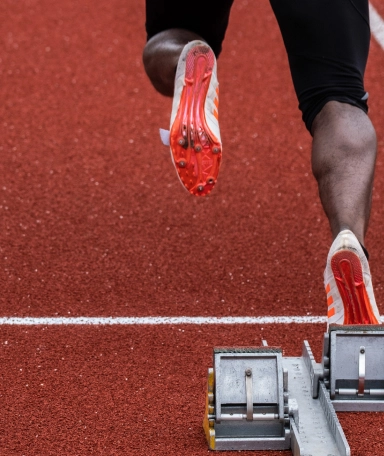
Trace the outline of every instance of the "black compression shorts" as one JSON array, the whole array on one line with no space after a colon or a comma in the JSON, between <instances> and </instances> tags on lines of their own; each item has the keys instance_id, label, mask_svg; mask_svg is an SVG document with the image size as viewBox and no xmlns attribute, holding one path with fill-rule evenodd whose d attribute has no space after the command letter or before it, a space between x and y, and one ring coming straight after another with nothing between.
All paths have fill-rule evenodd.
<instances>
[{"instance_id":1,"label":"black compression shorts","mask_svg":"<svg viewBox=\"0 0 384 456\"><path fill-rule=\"evenodd\" d=\"M311 131L313 120L327 102L333 100L350 104L361 108L364 112L368 111L367 100L368 96L364 89L363 79L368 56L370 39L368 0L270 0L274 12L280 27L288 56L293 83L307 129ZM192 9L190 2L183 2L179 0L146 0L146 27L148 40L161 31L173 28L181 28L189 30L199 35L210 45L217 56L220 54L233 0L194 0ZM257 1L253 7L257 10Z\"/></svg>"},{"instance_id":2,"label":"black compression shorts","mask_svg":"<svg viewBox=\"0 0 384 456\"><path fill-rule=\"evenodd\" d=\"M234 0L193 0L193 2L178 0L146 0L146 28L148 40L158 33L168 29L177 28L185 29L194 32L206 41L210 45L217 58L221 51L223 42L229 19L230 10ZM204 10L204 14L200 13Z\"/></svg>"}]
</instances>

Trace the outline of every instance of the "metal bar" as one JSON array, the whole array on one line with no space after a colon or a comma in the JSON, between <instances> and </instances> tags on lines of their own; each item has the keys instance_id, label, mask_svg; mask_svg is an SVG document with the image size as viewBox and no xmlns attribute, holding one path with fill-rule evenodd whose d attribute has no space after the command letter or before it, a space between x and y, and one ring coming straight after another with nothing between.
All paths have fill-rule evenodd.
<instances>
[{"instance_id":1,"label":"metal bar","mask_svg":"<svg viewBox=\"0 0 384 456\"><path fill-rule=\"evenodd\" d=\"M277 378L276 393L278 400L278 407L279 419L282 420L284 419L284 382L283 375L284 377L282 362L282 357L278 358L277 356L276 358L276 370Z\"/></svg>"},{"instance_id":2,"label":"metal bar","mask_svg":"<svg viewBox=\"0 0 384 456\"><path fill-rule=\"evenodd\" d=\"M248 416L247 414L235 413L232 414L228 413L224 413L226 414L221 414L221 421L237 421L248 420ZM257 413L252 415L252 420L255 421L269 421L276 420L279 418L278 414L270 413ZM211 419L215 420L215 415L209 415L209 419Z\"/></svg>"},{"instance_id":3,"label":"metal bar","mask_svg":"<svg viewBox=\"0 0 384 456\"><path fill-rule=\"evenodd\" d=\"M364 391L366 392L364 393L371 395L384 396L384 389L376 389L372 388Z\"/></svg>"},{"instance_id":4,"label":"metal bar","mask_svg":"<svg viewBox=\"0 0 384 456\"><path fill-rule=\"evenodd\" d=\"M245 370L246 391L246 398L247 404L246 402L247 411L246 418L249 422L253 420L253 395L252 374L252 370L253 369L249 368Z\"/></svg>"},{"instance_id":5,"label":"metal bar","mask_svg":"<svg viewBox=\"0 0 384 456\"><path fill-rule=\"evenodd\" d=\"M221 451L226 450L238 451L243 450L254 450L259 451L265 450L260 454L267 455L270 450L281 451L290 449L291 444L290 433L286 429L284 435L281 437L245 437L239 436L238 438L228 437L216 437L215 446L215 450Z\"/></svg>"},{"instance_id":6,"label":"metal bar","mask_svg":"<svg viewBox=\"0 0 384 456\"><path fill-rule=\"evenodd\" d=\"M354 388L340 388L335 390L336 394L348 396L353 396L358 394L358 390Z\"/></svg>"},{"instance_id":7,"label":"metal bar","mask_svg":"<svg viewBox=\"0 0 384 456\"><path fill-rule=\"evenodd\" d=\"M359 353L359 370L358 391L358 396L364 396L364 391L365 379L366 371L365 367L366 367L365 357L365 353L366 351L364 346L360 346Z\"/></svg>"},{"instance_id":8,"label":"metal bar","mask_svg":"<svg viewBox=\"0 0 384 456\"><path fill-rule=\"evenodd\" d=\"M384 402L382 398L378 399L371 398L367 399L363 399L356 397L356 399L349 398L345 399L340 398L332 401L334 408L337 412L384 412Z\"/></svg>"},{"instance_id":9,"label":"metal bar","mask_svg":"<svg viewBox=\"0 0 384 456\"><path fill-rule=\"evenodd\" d=\"M350 388L338 388L340 389L336 389L336 394L341 395L348 396L352 396L357 395L362 396L362 394L359 394L359 390L358 389ZM384 396L384 389L364 389L364 395L379 396Z\"/></svg>"},{"instance_id":10,"label":"metal bar","mask_svg":"<svg viewBox=\"0 0 384 456\"><path fill-rule=\"evenodd\" d=\"M288 392L288 370L285 368L283 368L283 388L284 392Z\"/></svg>"}]
</instances>

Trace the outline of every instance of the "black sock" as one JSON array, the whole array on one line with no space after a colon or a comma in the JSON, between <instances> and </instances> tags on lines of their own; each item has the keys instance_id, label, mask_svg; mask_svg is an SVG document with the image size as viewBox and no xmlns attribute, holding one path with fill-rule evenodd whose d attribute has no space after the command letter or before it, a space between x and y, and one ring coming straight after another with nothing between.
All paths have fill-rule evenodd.
<instances>
[{"instance_id":1,"label":"black sock","mask_svg":"<svg viewBox=\"0 0 384 456\"><path fill-rule=\"evenodd\" d=\"M360 243L361 246L367 259L368 261L369 259L369 254L365 247Z\"/></svg>"}]
</instances>

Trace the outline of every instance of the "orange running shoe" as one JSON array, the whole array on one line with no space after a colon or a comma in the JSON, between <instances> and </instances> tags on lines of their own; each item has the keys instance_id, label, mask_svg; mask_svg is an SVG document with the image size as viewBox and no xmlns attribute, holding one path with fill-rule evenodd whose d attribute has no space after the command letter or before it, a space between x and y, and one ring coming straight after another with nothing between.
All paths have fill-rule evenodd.
<instances>
[{"instance_id":1,"label":"orange running shoe","mask_svg":"<svg viewBox=\"0 0 384 456\"><path fill-rule=\"evenodd\" d=\"M369 324L380 324L380 317L374 295L369 265L367 259L359 242L353 233L349 230L342 230L334 241L329 252L327 260L326 268L324 272L324 282L327 295L328 311L328 324L350 325Z\"/></svg>"},{"instance_id":2,"label":"orange running shoe","mask_svg":"<svg viewBox=\"0 0 384 456\"><path fill-rule=\"evenodd\" d=\"M171 156L179 178L184 187L193 195L204 196L211 192L216 182L222 157L222 147L218 119L218 99L219 91L218 86L216 58L211 48L204 42L196 40L189 43L185 46L180 56L176 73L174 94L170 126L170 142Z\"/></svg>"}]
</instances>

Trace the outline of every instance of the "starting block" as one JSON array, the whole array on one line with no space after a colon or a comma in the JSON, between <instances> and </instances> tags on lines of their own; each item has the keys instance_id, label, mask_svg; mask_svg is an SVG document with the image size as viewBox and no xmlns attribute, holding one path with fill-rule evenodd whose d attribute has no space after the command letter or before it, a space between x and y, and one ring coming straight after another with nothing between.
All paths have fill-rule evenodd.
<instances>
[{"instance_id":1,"label":"starting block","mask_svg":"<svg viewBox=\"0 0 384 456\"><path fill-rule=\"evenodd\" d=\"M316 363L308 342L304 340L301 357L283 357L281 348L269 347L265 340L262 347L242 348L215 348L213 354L213 368L208 369L208 380L206 400L206 408L203 425L209 447L213 450L291 450L294 456L350 456L350 449L335 411L384 411L384 325L331 326L323 338L323 351L321 363Z\"/></svg>"}]
</instances>

